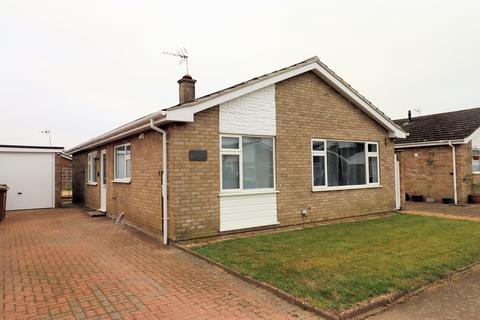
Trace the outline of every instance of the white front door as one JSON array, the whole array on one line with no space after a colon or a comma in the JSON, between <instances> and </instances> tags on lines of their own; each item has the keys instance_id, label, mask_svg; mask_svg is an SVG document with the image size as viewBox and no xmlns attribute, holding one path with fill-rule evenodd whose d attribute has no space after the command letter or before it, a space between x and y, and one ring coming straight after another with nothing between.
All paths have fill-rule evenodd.
<instances>
[{"instance_id":1,"label":"white front door","mask_svg":"<svg viewBox=\"0 0 480 320\"><path fill-rule=\"evenodd\" d=\"M107 186L106 171L106 150L102 150L101 152L100 163L101 167L100 174L100 184L101 188L100 201L100 209L98 210L105 212L107 208L106 207L106 197L107 189L106 191Z\"/></svg>"}]
</instances>

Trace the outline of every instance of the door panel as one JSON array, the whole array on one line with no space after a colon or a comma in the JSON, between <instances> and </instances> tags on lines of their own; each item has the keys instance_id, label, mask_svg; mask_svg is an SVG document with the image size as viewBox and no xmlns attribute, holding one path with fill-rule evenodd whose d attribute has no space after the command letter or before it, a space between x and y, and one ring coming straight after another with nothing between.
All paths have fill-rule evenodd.
<instances>
[{"instance_id":1,"label":"door panel","mask_svg":"<svg viewBox=\"0 0 480 320\"><path fill-rule=\"evenodd\" d=\"M7 201L6 210L12 210L50 208L54 207L53 199L54 191L54 154L50 153L32 153L10 152L2 152L0 155L0 184L7 184L10 189L7 194Z\"/></svg>"},{"instance_id":2,"label":"door panel","mask_svg":"<svg viewBox=\"0 0 480 320\"><path fill-rule=\"evenodd\" d=\"M100 178L101 188L100 211L106 211L106 187L107 183L106 178L107 180L106 171L106 150L102 150L101 153L101 167Z\"/></svg>"}]
</instances>

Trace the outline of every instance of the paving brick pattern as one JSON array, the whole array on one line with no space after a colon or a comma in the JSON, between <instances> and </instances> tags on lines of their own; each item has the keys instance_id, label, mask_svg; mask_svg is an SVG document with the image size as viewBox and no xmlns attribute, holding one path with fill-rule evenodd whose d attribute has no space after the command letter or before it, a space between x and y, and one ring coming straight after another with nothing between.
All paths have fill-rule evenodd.
<instances>
[{"instance_id":1,"label":"paving brick pattern","mask_svg":"<svg viewBox=\"0 0 480 320\"><path fill-rule=\"evenodd\" d=\"M0 314L2 320L11 319L319 319L314 315L286 302L264 290L251 285L228 274L222 270L175 248L163 246L154 240L130 228L116 224L108 218L89 218L81 208L44 210L8 213L5 221L0 224Z\"/></svg>"}]
</instances>

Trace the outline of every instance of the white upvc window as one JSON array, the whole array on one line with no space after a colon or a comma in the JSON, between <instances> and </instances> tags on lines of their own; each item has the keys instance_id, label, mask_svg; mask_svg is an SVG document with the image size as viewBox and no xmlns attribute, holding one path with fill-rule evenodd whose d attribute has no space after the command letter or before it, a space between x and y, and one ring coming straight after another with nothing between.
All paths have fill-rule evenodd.
<instances>
[{"instance_id":1,"label":"white upvc window","mask_svg":"<svg viewBox=\"0 0 480 320\"><path fill-rule=\"evenodd\" d=\"M87 158L87 183L92 184L96 184L97 182L97 175L96 156L96 151L94 152L88 153Z\"/></svg>"},{"instance_id":2,"label":"white upvc window","mask_svg":"<svg viewBox=\"0 0 480 320\"><path fill-rule=\"evenodd\" d=\"M379 146L377 142L354 141L318 139L312 139L311 143L312 163L312 190L315 191L358 188L367 187L374 187L380 185L379 169Z\"/></svg>"},{"instance_id":3,"label":"white upvc window","mask_svg":"<svg viewBox=\"0 0 480 320\"><path fill-rule=\"evenodd\" d=\"M130 182L131 178L131 145L129 143L120 145L114 147L114 181L119 182Z\"/></svg>"},{"instance_id":4,"label":"white upvc window","mask_svg":"<svg viewBox=\"0 0 480 320\"><path fill-rule=\"evenodd\" d=\"M221 192L242 192L275 191L274 142L274 137L237 135L220 135L220 148Z\"/></svg>"},{"instance_id":5,"label":"white upvc window","mask_svg":"<svg viewBox=\"0 0 480 320\"><path fill-rule=\"evenodd\" d=\"M480 174L480 147L473 147L472 150L472 173L475 174Z\"/></svg>"}]
</instances>

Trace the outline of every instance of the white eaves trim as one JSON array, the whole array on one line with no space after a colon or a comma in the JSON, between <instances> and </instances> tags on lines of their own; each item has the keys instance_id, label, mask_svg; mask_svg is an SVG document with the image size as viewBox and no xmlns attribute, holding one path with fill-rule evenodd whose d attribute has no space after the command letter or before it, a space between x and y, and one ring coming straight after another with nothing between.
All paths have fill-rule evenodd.
<instances>
[{"instance_id":1,"label":"white eaves trim","mask_svg":"<svg viewBox=\"0 0 480 320\"><path fill-rule=\"evenodd\" d=\"M399 144L395 144L394 148L397 149L404 148L425 147L432 146L449 145L450 141L453 144L465 144L469 142L469 140L465 139L462 139L458 140L444 140L434 141L418 142Z\"/></svg>"},{"instance_id":2,"label":"white eaves trim","mask_svg":"<svg viewBox=\"0 0 480 320\"><path fill-rule=\"evenodd\" d=\"M358 107L379 123L383 127L389 131L389 137L394 138L406 138L406 133L398 127L388 118L373 107L362 97L348 86L330 71L318 62L315 61L308 64L299 66L283 73L259 81L224 94L213 97L209 100L192 105L169 110L166 110L166 116L165 120L170 121L179 121L192 122L196 113L239 97L253 92L268 86L295 76L307 72L312 71L323 80L334 88L347 99Z\"/></svg>"},{"instance_id":3,"label":"white eaves trim","mask_svg":"<svg viewBox=\"0 0 480 320\"><path fill-rule=\"evenodd\" d=\"M0 152L6 152L27 153L58 153L62 152L63 148L39 148L31 147L33 148L25 147L0 147Z\"/></svg>"}]
</instances>

